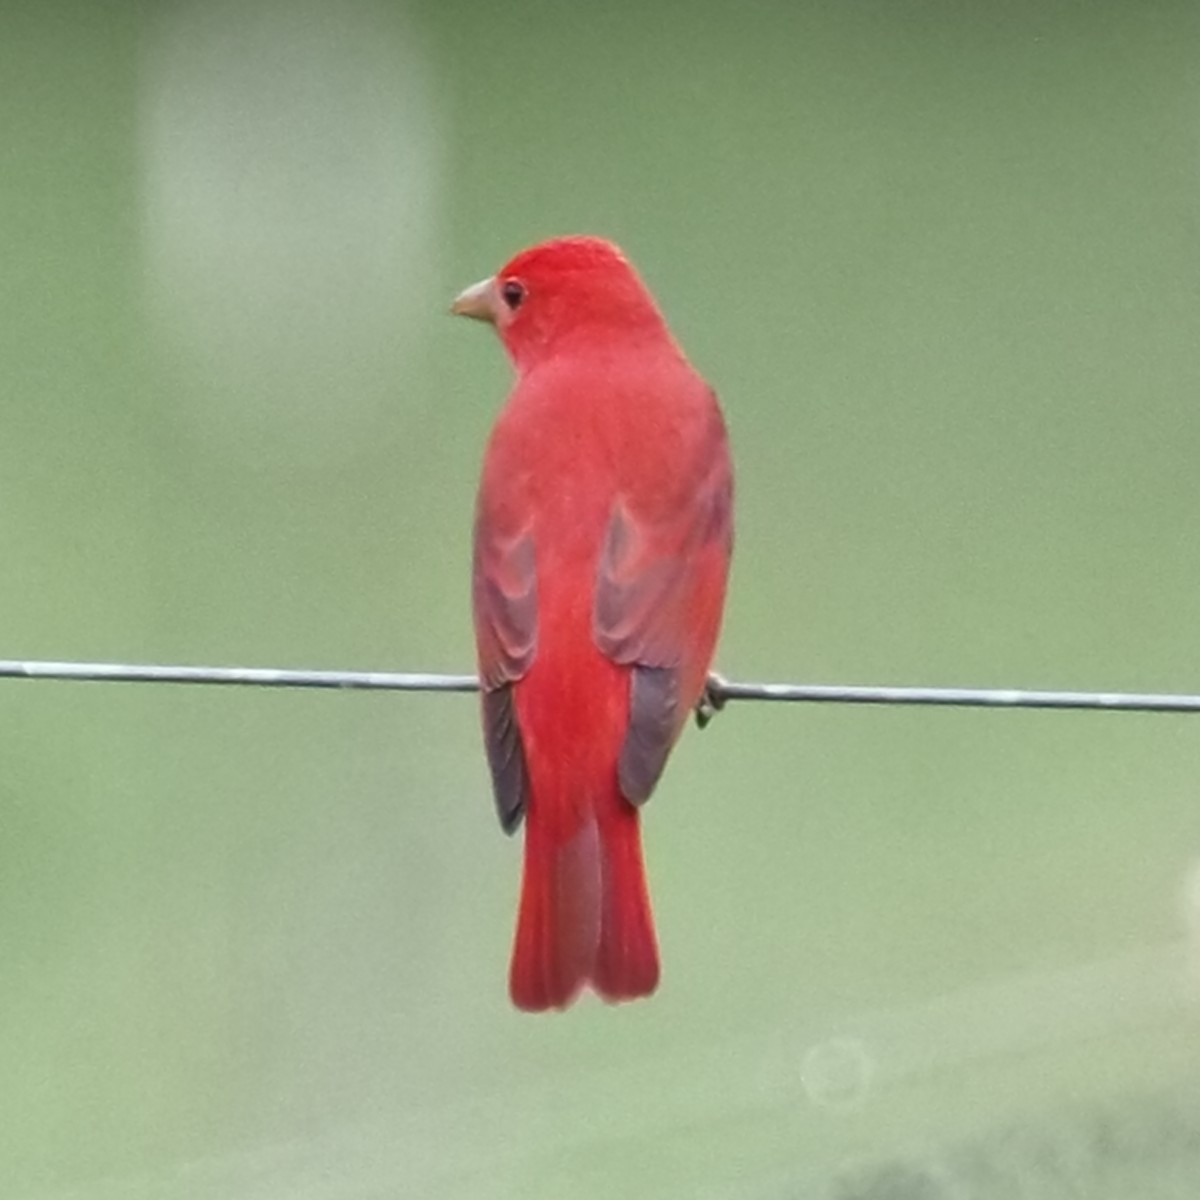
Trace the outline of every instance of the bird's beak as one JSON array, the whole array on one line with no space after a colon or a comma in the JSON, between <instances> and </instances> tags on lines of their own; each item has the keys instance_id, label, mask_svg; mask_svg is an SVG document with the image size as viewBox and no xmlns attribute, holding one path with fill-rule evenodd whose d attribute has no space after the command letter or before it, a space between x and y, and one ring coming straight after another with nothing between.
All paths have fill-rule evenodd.
<instances>
[{"instance_id":1,"label":"bird's beak","mask_svg":"<svg viewBox=\"0 0 1200 1200\"><path fill-rule=\"evenodd\" d=\"M453 315L458 315L495 323L497 310L496 303L496 287L494 278L490 277L469 287L459 294L453 303L450 310Z\"/></svg>"}]
</instances>

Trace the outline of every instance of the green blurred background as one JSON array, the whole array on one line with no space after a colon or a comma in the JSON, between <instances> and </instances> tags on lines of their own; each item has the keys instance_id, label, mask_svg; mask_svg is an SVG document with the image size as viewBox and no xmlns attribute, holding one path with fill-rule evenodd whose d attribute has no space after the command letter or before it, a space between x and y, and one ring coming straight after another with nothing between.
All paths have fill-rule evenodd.
<instances>
[{"instance_id":1,"label":"green blurred background","mask_svg":"<svg viewBox=\"0 0 1200 1200\"><path fill-rule=\"evenodd\" d=\"M472 663L466 581L473 491L483 440L509 380L495 339L444 315L450 297L528 243L558 232L598 232L624 244L727 409L738 466L738 547L720 666L735 678L1200 691L1200 8L1191 0L868 0L750 5L201 0L164 4L5 1L0 18L0 656L462 671ZM533 1019L510 1010L505 987L520 851L495 825L471 699L7 683L0 693L0 1196L21 1200L748 1197L920 1200L985 1196L1195 1196L1200 1185L1200 723L1189 717L737 706L682 744L645 822L665 977L652 1003Z\"/></svg>"}]
</instances>

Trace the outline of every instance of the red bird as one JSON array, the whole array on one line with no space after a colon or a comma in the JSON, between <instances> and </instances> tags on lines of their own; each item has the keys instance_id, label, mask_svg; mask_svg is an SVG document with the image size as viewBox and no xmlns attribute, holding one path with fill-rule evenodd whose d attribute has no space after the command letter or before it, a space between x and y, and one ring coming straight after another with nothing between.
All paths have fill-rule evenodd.
<instances>
[{"instance_id":1,"label":"red bird","mask_svg":"<svg viewBox=\"0 0 1200 1200\"><path fill-rule=\"evenodd\" d=\"M642 858L637 809L651 794L688 716L703 694L721 620L732 542L732 473L725 425L714 394L687 361L640 277L614 244L588 236L548 241L518 254L497 275L462 292L451 311L494 323L518 376L487 445L475 519L473 597L485 741L500 823L510 833L526 818L525 865L509 984L515 1006L533 1011L568 1007L586 984L611 1003L651 994L659 979L658 952Z\"/></svg>"}]
</instances>

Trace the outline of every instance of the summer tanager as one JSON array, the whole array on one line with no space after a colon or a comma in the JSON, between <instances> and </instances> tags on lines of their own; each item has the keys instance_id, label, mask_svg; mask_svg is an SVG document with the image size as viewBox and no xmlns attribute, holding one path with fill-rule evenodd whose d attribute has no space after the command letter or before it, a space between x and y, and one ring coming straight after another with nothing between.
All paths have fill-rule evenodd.
<instances>
[{"instance_id":1,"label":"summer tanager","mask_svg":"<svg viewBox=\"0 0 1200 1200\"><path fill-rule=\"evenodd\" d=\"M725 425L713 392L690 366L637 273L613 244L591 236L545 241L517 255L498 274L462 292L452 312L492 322L516 368L516 383L488 441L477 505L474 538L473 598L485 741L500 823L510 833L526 819L524 874L510 976L511 1000L522 1010L565 1008L587 984L610 1003L645 996L657 987L660 964L640 845L638 808L651 794L690 711L702 696L720 625L732 544L732 473Z\"/></svg>"}]
</instances>

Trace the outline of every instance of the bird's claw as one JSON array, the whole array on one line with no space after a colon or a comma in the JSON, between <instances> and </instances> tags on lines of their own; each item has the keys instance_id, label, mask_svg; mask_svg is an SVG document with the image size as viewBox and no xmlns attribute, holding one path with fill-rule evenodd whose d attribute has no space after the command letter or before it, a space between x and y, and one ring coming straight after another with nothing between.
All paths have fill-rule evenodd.
<instances>
[{"instance_id":1,"label":"bird's claw","mask_svg":"<svg viewBox=\"0 0 1200 1200\"><path fill-rule=\"evenodd\" d=\"M697 726L701 729L705 729L714 716L723 709L726 699L724 692L726 681L722 676L714 672L709 674L703 691L694 711Z\"/></svg>"}]
</instances>

